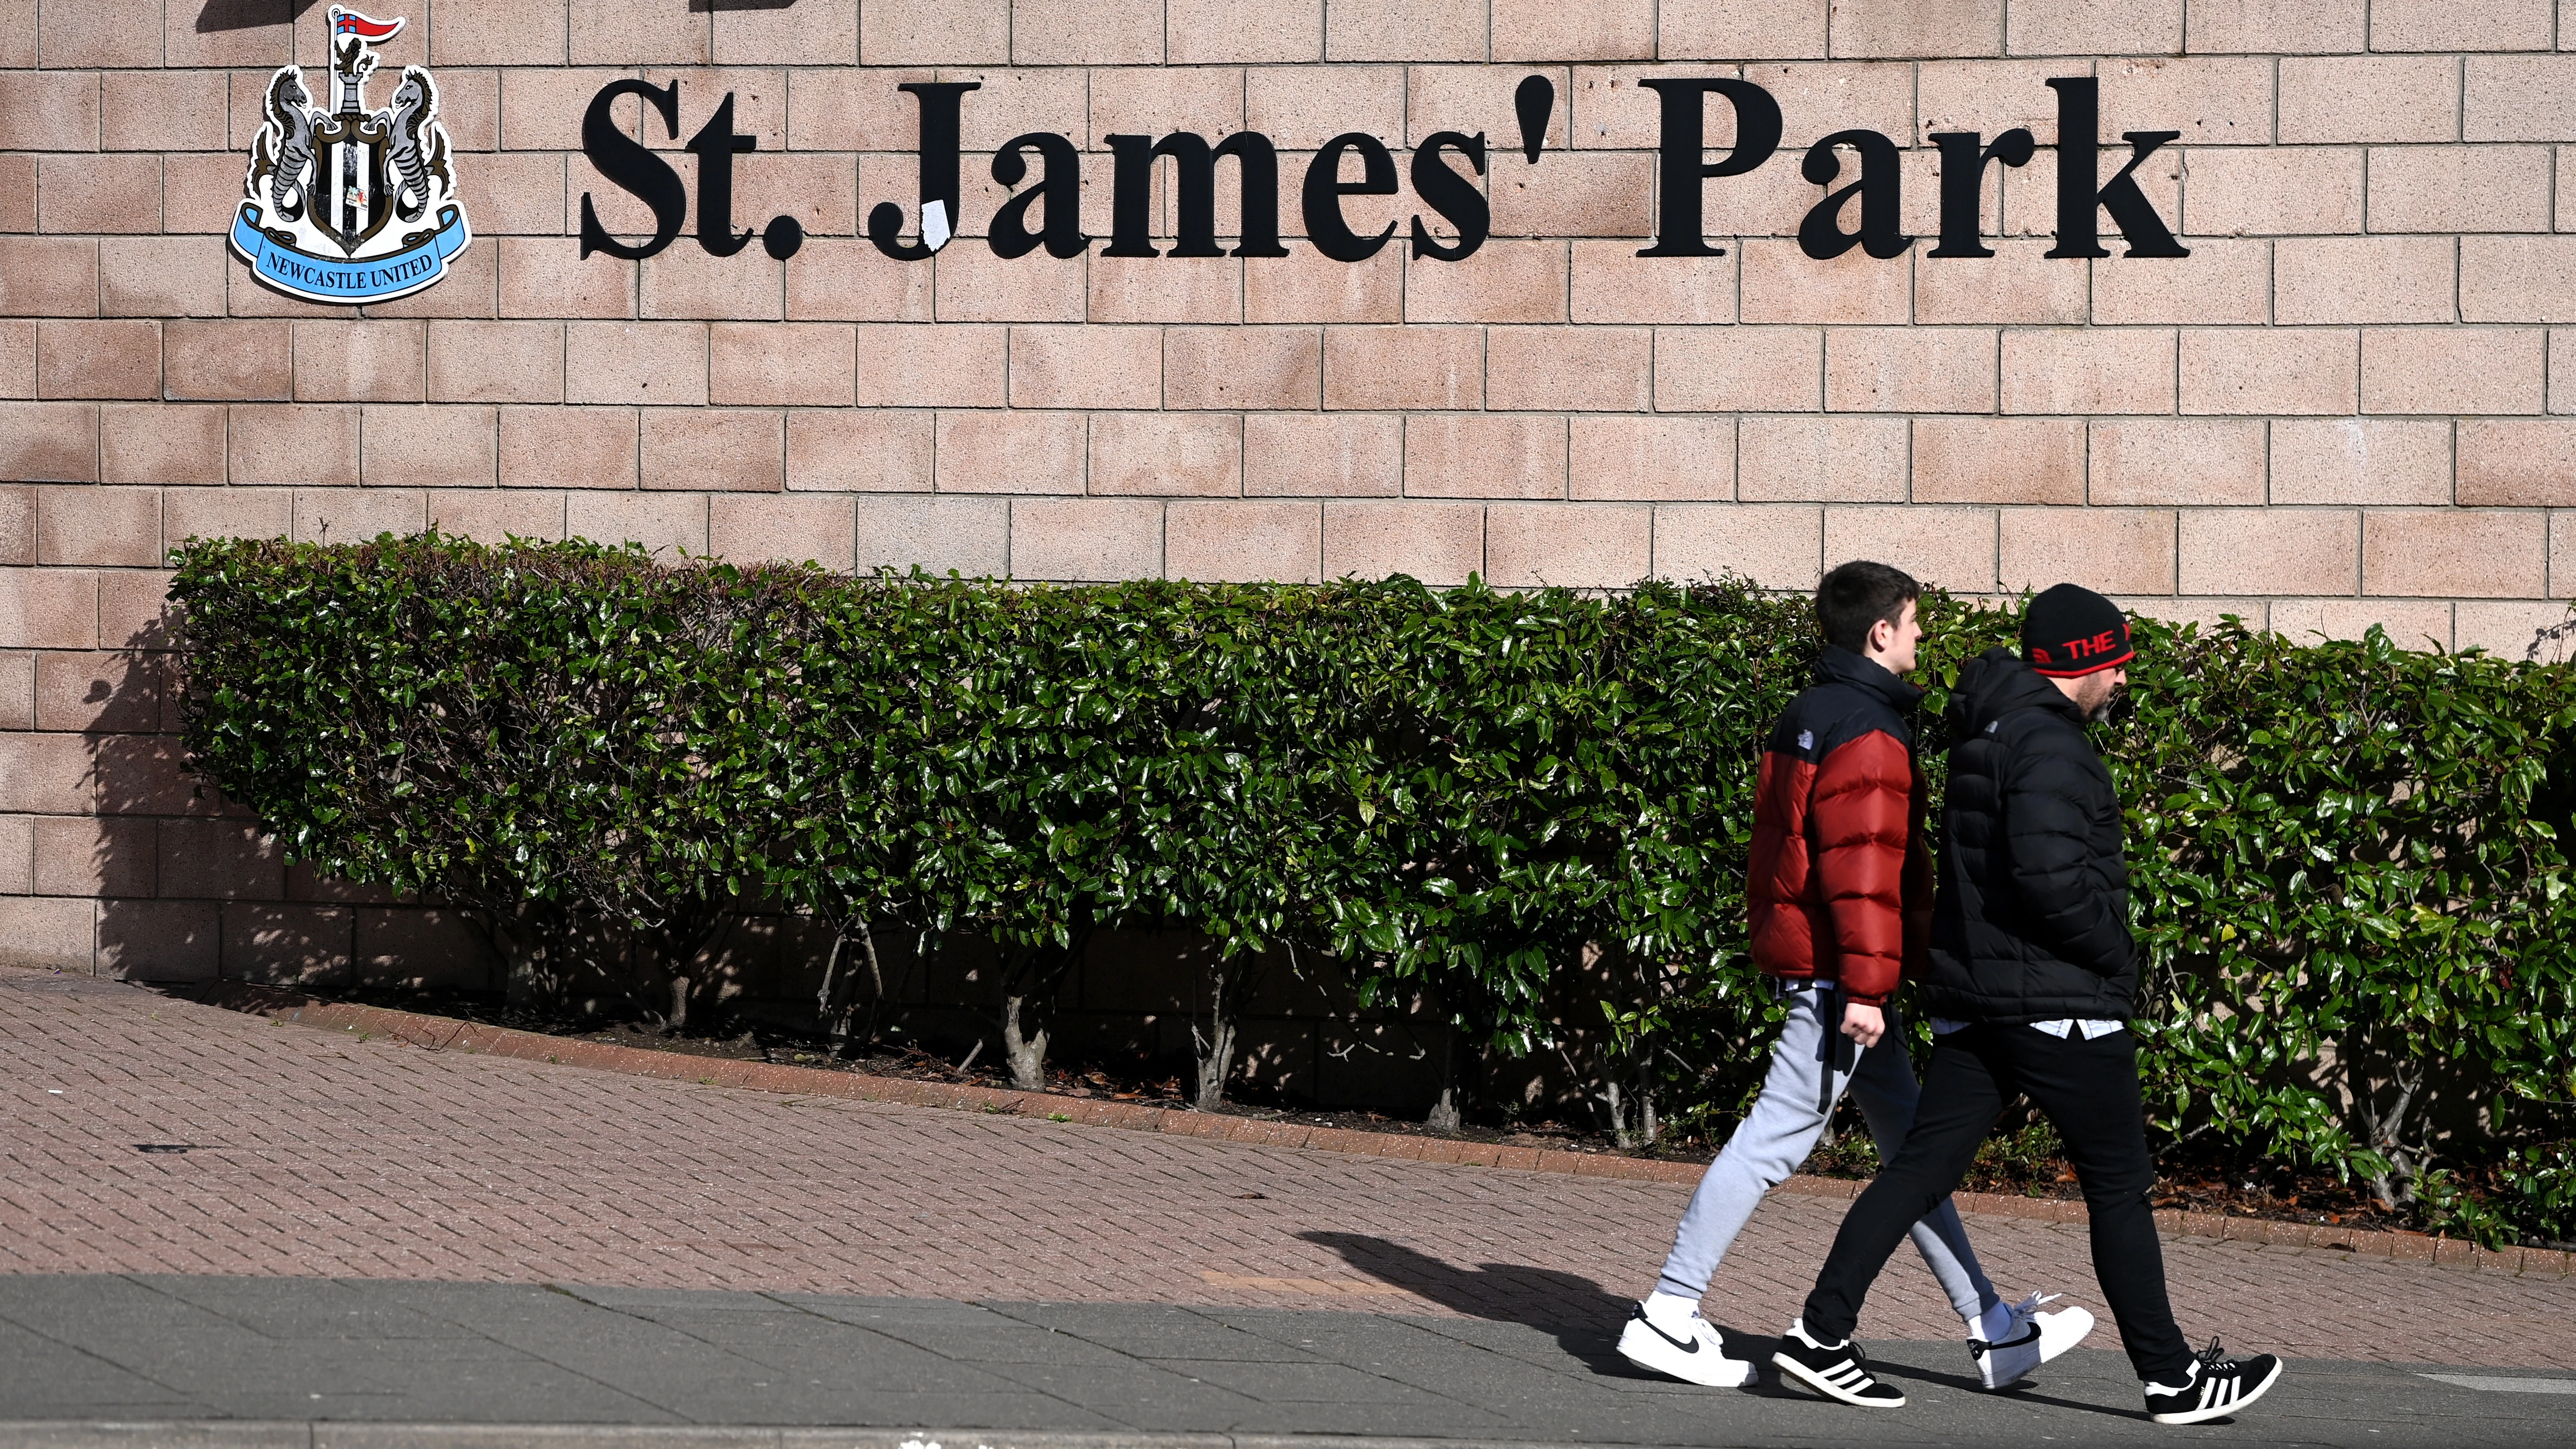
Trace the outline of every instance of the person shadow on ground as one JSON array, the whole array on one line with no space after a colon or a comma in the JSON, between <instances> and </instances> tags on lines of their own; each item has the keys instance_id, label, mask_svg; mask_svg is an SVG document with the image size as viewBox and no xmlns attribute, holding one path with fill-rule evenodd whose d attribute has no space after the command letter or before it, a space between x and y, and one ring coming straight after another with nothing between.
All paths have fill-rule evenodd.
<instances>
[{"instance_id":1,"label":"person shadow on ground","mask_svg":"<svg viewBox=\"0 0 2576 1449\"><path fill-rule=\"evenodd\" d=\"M1636 1301L1611 1293L1591 1279L1556 1270L1501 1262L1462 1267L1391 1240L1362 1234L1318 1231L1297 1234L1300 1239L1334 1250L1354 1270L1468 1316L1538 1328L1553 1333L1563 1351L1598 1375L1673 1385L1673 1380L1635 1368L1617 1352L1616 1341ZM1779 1343L1776 1335L1751 1333L1720 1323L1730 1352L1746 1355L1761 1367L1759 1380L1745 1391L1765 1397L1816 1399L1815 1395L1783 1385L1769 1362ZM1885 1377L1982 1397L1974 1374L1883 1362L1874 1366ZM2044 1391L2044 1372L2009 1393L2022 1402L2134 1421L2135 1412Z\"/></svg>"},{"instance_id":2,"label":"person shadow on ground","mask_svg":"<svg viewBox=\"0 0 2576 1449\"><path fill-rule=\"evenodd\" d=\"M1301 1239L1336 1251L1352 1269L1467 1316L1549 1330L1566 1353L1602 1376L1666 1381L1636 1368L1618 1353L1615 1344L1636 1301L1607 1291L1594 1280L1557 1270L1501 1262L1462 1267L1391 1240L1362 1234L1318 1231L1297 1234ZM1758 1351L1757 1361L1767 1362L1777 1340L1723 1326L1730 1344Z\"/></svg>"},{"instance_id":3,"label":"person shadow on ground","mask_svg":"<svg viewBox=\"0 0 2576 1449\"><path fill-rule=\"evenodd\" d=\"M1499 1262L1462 1267L1391 1240L1360 1234L1320 1231L1298 1234L1301 1239L1334 1250L1354 1270L1468 1316L1543 1329L1554 1334L1562 1350L1598 1375L1667 1383L1672 1381L1634 1367L1617 1352L1615 1342L1636 1302L1603 1289L1596 1281L1563 1271ZM1778 1338L1720 1323L1730 1352L1744 1354L1762 1368L1752 1392L1766 1396L1814 1397L1782 1385L1769 1363ZM1878 1370L1889 1377L1970 1394L1981 1393L1972 1374L1882 1363ZM2037 1392L2033 1382L2015 1395L2035 1403L2111 1413L2094 1404Z\"/></svg>"}]
</instances>

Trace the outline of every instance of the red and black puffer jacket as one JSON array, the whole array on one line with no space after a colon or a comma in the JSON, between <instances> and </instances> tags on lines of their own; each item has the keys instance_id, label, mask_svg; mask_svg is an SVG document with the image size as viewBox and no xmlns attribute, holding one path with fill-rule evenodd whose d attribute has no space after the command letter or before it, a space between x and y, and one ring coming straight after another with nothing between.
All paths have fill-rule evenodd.
<instances>
[{"instance_id":1,"label":"red and black puffer jacket","mask_svg":"<svg viewBox=\"0 0 2576 1449\"><path fill-rule=\"evenodd\" d=\"M1753 959L1775 978L1838 981L1847 1001L1878 1005L1925 962L1933 892L1929 854L1922 840L1927 790L1915 758L1911 717L1922 693L1873 661L1829 645L1819 660L1816 683L1799 695L1776 725L1761 757L1748 885Z\"/></svg>"}]
</instances>

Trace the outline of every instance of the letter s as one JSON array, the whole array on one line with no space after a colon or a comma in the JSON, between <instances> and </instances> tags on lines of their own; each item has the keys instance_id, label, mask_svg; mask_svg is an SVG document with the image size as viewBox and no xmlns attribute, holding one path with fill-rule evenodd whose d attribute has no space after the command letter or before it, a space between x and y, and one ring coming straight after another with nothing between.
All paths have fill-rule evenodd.
<instances>
[{"instance_id":1,"label":"letter s","mask_svg":"<svg viewBox=\"0 0 2576 1449\"><path fill-rule=\"evenodd\" d=\"M1464 260L1480 248L1490 232L1489 204L1481 189L1441 160L1441 151L1452 150L1470 162L1479 177L1486 172L1486 140L1482 131L1470 137L1455 131L1441 131L1425 139L1415 153L1411 169L1412 185L1419 196L1457 231L1458 242L1446 246L1436 241L1418 214L1411 220L1411 255L1450 261Z\"/></svg>"},{"instance_id":2,"label":"letter s","mask_svg":"<svg viewBox=\"0 0 2576 1449\"><path fill-rule=\"evenodd\" d=\"M677 173L656 154L620 130L613 115L613 102L629 93L643 98L661 115L670 139L677 138L678 90L676 80L665 89L631 77L613 82L599 90L585 112L582 129L584 154L606 179L645 202L654 215L655 230L651 240L639 246L623 243L608 233L597 219L589 192L582 194L580 217L580 256L584 259L596 251L627 260L650 257L673 243L686 217L689 199Z\"/></svg>"}]
</instances>

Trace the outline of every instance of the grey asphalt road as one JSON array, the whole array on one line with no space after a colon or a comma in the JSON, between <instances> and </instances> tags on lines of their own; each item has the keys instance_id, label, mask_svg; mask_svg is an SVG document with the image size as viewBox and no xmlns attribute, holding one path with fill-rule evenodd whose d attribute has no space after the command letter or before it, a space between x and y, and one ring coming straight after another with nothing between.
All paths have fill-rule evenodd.
<instances>
[{"instance_id":1,"label":"grey asphalt road","mask_svg":"<svg viewBox=\"0 0 2576 1449\"><path fill-rule=\"evenodd\" d=\"M0 1276L0 1444L727 1444L1069 1446L1409 1442L1708 1446L2017 1445L2230 1441L2244 1444L2526 1449L2576 1443L2576 1379L2547 1371L2303 1361L2242 1420L2176 1429L2144 1421L2123 1357L2077 1349L2008 1396L1978 1393L1958 1344L1899 1341L1871 1347L1914 1402L1900 1411L1853 1410L1775 1386L1716 1392L1635 1375L1616 1356L1603 1326L1240 1308L984 1302L507 1284L142 1275Z\"/></svg>"}]
</instances>

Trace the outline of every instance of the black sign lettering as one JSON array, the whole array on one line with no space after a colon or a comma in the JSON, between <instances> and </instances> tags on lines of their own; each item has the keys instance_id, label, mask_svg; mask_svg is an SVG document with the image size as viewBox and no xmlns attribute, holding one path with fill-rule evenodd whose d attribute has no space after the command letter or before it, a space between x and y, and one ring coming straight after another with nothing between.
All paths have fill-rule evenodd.
<instances>
[{"instance_id":1,"label":"black sign lettering","mask_svg":"<svg viewBox=\"0 0 2576 1449\"><path fill-rule=\"evenodd\" d=\"M1426 138L1416 150L1410 169L1414 192L1458 233L1457 242L1443 245L1434 238L1418 214L1411 219L1411 255L1447 261L1460 261L1477 251L1490 234L1490 208L1483 191L1440 159L1444 151L1453 151L1468 160L1477 176L1486 173L1486 140L1482 131L1470 137L1455 131L1441 131Z\"/></svg>"},{"instance_id":2,"label":"black sign lettering","mask_svg":"<svg viewBox=\"0 0 2576 1449\"><path fill-rule=\"evenodd\" d=\"M2025 166L2035 153L2035 139L2027 128L2014 128L2000 134L1992 145L1984 145L1980 133L1951 132L1933 133L1930 137L1940 151L1940 235L1938 244L1926 254L1932 257L1990 257L1995 254L1983 244L1983 180L1988 164L1997 161L2014 168Z\"/></svg>"},{"instance_id":3,"label":"black sign lettering","mask_svg":"<svg viewBox=\"0 0 2576 1449\"><path fill-rule=\"evenodd\" d=\"M1802 220L1798 235L1805 255L1820 260L1835 258L1859 244L1872 258L1891 259L1909 248L1913 238L1898 231L1901 218L1901 160L1895 143L1885 135L1866 129L1849 129L1827 135L1806 152L1800 168L1806 180L1819 186L1832 182L1842 169L1836 147L1850 147L1861 163L1858 180L1826 195ZM1855 195L1860 201L1860 230L1851 233L1841 230L1839 215Z\"/></svg>"},{"instance_id":4,"label":"black sign lettering","mask_svg":"<svg viewBox=\"0 0 2576 1449\"><path fill-rule=\"evenodd\" d=\"M958 224L960 187L960 139L963 94L982 87L980 82L903 82L898 89L916 96L919 109L919 199L924 213L935 201L944 208L946 227L952 234ZM892 202L881 202L869 212L867 228L870 240L882 254L904 261L928 258L937 248L929 244L905 244L899 239L905 220L903 208Z\"/></svg>"},{"instance_id":5,"label":"black sign lettering","mask_svg":"<svg viewBox=\"0 0 2576 1449\"><path fill-rule=\"evenodd\" d=\"M631 78L612 82L594 95L583 120L583 150L603 178L645 202L653 214L656 229L650 240L637 246L618 241L598 220L588 191L580 199L580 257L599 252L628 261L653 256L676 239L687 213L688 197L678 174L661 158L619 129L613 113L614 101L627 94L642 97L661 118L671 140L678 136L678 83L664 88Z\"/></svg>"},{"instance_id":6,"label":"black sign lettering","mask_svg":"<svg viewBox=\"0 0 2576 1449\"><path fill-rule=\"evenodd\" d=\"M1179 257L1216 257L1228 254L1217 244L1214 226L1214 165L1217 158L1231 156L1237 160L1241 195L1240 242L1232 256L1283 257L1289 255L1278 239L1277 153L1267 136L1244 130L1212 146L1195 133L1176 132L1157 141L1145 135L1113 134L1105 137L1114 155L1111 244L1102 254L1111 257L1152 257L1160 255L1151 240L1151 187L1155 158L1171 157L1176 177L1176 243L1169 255Z\"/></svg>"},{"instance_id":7,"label":"black sign lettering","mask_svg":"<svg viewBox=\"0 0 2576 1449\"><path fill-rule=\"evenodd\" d=\"M995 154L990 171L995 182L1015 190L1028 174L1024 152L1035 151L1044 168L1037 184L1012 196L997 211L990 226L989 245L996 254L1008 260L1027 254L1043 242L1050 256L1065 260L1086 251L1091 238L1080 230L1080 156L1069 137L1041 131L1012 138ZM1026 217L1033 207L1043 207L1043 220L1037 233L1029 230Z\"/></svg>"},{"instance_id":8,"label":"black sign lettering","mask_svg":"<svg viewBox=\"0 0 2576 1449\"><path fill-rule=\"evenodd\" d=\"M757 137L734 133L734 94L728 91L710 119L685 146L698 159L698 241L704 250L717 257L729 257L741 251L754 235L747 230L737 235L732 231L733 155L756 149Z\"/></svg>"},{"instance_id":9,"label":"black sign lettering","mask_svg":"<svg viewBox=\"0 0 2576 1449\"><path fill-rule=\"evenodd\" d=\"M1341 209L1341 198L1353 195L1394 195L1399 187L1391 153L1383 143L1366 133L1345 132L1327 141L1308 167L1301 198L1303 216L1310 243L1327 256L1343 262L1360 262L1376 254L1393 234L1396 225L1392 221L1376 236L1363 238L1351 230ZM1362 178L1355 182L1340 180L1341 157L1355 151L1362 159Z\"/></svg>"},{"instance_id":10,"label":"black sign lettering","mask_svg":"<svg viewBox=\"0 0 2576 1449\"><path fill-rule=\"evenodd\" d=\"M2127 132L2123 136L2134 148L2130 160L2106 183L2098 185L2098 81L2090 76L2046 80L2059 94L2059 128L2056 245L2044 255L2053 258L2105 258L2112 254L2100 245L2096 224L2096 210L2107 212L2128 246L2128 257L2179 258L2188 256L2136 184L2133 173L2161 144L2179 138L2179 131Z\"/></svg>"},{"instance_id":11,"label":"black sign lettering","mask_svg":"<svg viewBox=\"0 0 2576 1449\"><path fill-rule=\"evenodd\" d=\"M1783 118L1776 100L1759 85L1727 78L1646 78L1638 82L1661 96L1657 235L1654 244L1637 254L1646 257L1718 256L1724 249L1708 246L1703 231L1703 184L1706 179L1749 173L1775 153L1783 131ZM1728 97L1736 116L1736 143L1724 160L1704 163L1704 99L1711 91Z\"/></svg>"},{"instance_id":12,"label":"black sign lettering","mask_svg":"<svg viewBox=\"0 0 2576 1449\"><path fill-rule=\"evenodd\" d=\"M1110 231L1105 257L1287 257L1279 232L1278 155L1269 136L1241 130L1215 143L1194 132L1113 134ZM1778 101L1760 85L1728 77L1652 77L1637 82L1660 96L1656 238L1639 257L1722 257L1704 233L1706 182L1755 170L1778 151L1785 123ZM2061 111L2055 258L2106 258L2095 223L2106 212L2135 257L2188 257L2137 182L2136 170L2178 131L2125 132L2133 154L2106 183L2099 178L2098 83L2084 76L2049 79ZM1880 261L1902 256L1914 240L1900 230L1903 151L1889 135L1857 128L1833 131L1802 154L1801 175L1829 192L1801 219L1798 242L1809 258L1839 258L1857 247ZM688 219L690 192L667 160L618 127L615 102L637 95L674 140L679 135L679 87L623 78L600 88L583 117L583 150L603 177L650 208L654 234L634 243L607 232L587 191L580 200L580 253L640 260L668 248ZM1043 247L1060 260L1085 254L1094 239L1082 230L1083 153L1072 138L1042 130L1013 137L992 154L991 177L1011 192L993 215L986 238L996 256L1012 260ZM903 204L882 201L867 212L865 234L883 255L904 261L928 259L959 231L962 97L981 82L901 82L919 104L919 242L901 239L913 216ZM1491 236L1487 135L1442 130L1423 139L1410 156L1410 185L1423 207L1410 218L1410 254L1417 259L1457 262L1474 255ZM1307 241L1323 255L1352 264L1375 256L1395 234L1394 221L1370 235L1353 231L1343 210L1344 197L1397 194L1395 155L1383 140L1354 130L1328 140L1305 171L1300 200ZM1990 166L2026 167L2038 149L2030 129L2014 127L1987 143L1979 132L1939 132L1939 238L1930 257L1987 258L1984 181ZM729 92L685 147L697 159L697 241L711 256L736 256L756 233L734 227L734 156L757 149L756 137L735 132L735 97ZM1553 83L1526 77L1516 93L1525 159L1538 166L1553 105ZM1241 199L1234 247L1222 246L1216 224L1216 163L1235 160ZM1734 108L1735 143L1714 162L1706 158L1706 100L1714 93ZM1172 161L1172 247L1157 249L1153 194L1158 161ZM806 236L795 216L779 215L757 233L771 258L794 257ZM1360 178L1343 180L1343 161L1357 155Z\"/></svg>"}]
</instances>

